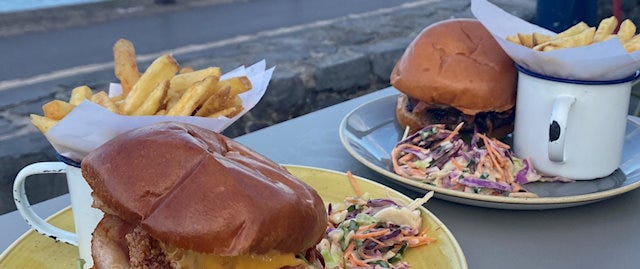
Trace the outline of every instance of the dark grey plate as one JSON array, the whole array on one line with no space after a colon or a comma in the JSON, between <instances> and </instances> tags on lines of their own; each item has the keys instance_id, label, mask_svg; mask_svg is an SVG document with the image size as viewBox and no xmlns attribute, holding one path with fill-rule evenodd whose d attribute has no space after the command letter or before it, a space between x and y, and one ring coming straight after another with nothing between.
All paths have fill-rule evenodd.
<instances>
[{"instance_id":1,"label":"dark grey plate","mask_svg":"<svg viewBox=\"0 0 640 269\"><path fill-rule=\"evenodd\" d=\"M570 207L595 202L627 192L640 186L640 118L630 116L628 121L621 165L612 175L602 178L565 183L531 183L524 186L529 190L537 194L539 198L523 198L490 196L451 190L438 187L402 177L392 172L390 154L392 149L402 136L403 130L395 121L395 104L397 95L381 98L362 105L349 113L343 120L339 128L341 142L350 154L361 163L392 180L397 182L411 189L424 193L431 190L435 191L435 196L442 199L470 205L494 208L511 209L544 209Z\"/></svg>"}]
</instances>

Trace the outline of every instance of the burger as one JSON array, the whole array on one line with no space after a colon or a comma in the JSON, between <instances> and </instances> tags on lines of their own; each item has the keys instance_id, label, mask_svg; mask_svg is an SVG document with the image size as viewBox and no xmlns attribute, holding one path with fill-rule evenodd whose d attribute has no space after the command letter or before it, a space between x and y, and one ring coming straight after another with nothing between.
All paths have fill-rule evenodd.
<instances>
[{"instance_id":1,"label":"burger","mask_svg":"<svg viewBox=\"0 0 640 269\"><path fill-rule=\"evenodd\" d=\"M316 191L293 176L284 168L242 145L217 133L193 125L178 123L161 123L137 129L120 135L101 146L84 158L81 164L82 174L93 190L94 206L106 213L94 231L92 241L92 256L95 268L306 268L310 263L321 264L320 255L313 251L326 230L327 220L324 203Z\"/></svg>"},{"instance_id":2,"label":"burger","mask_svg":"<svg viewBox=\"0 0 640 269\"><path fill-rule=\"evenodd\" d=\"M463 121L462 133L481 132L494 137L502 137L512 132L514 118L515 94L517 75L513 61L502 49L497 42L479 21L471 19L451 19L434 24L426 28L412 41L396 64L390 76L390 83L401 93L397 100L396 113L398 123L403 127L408 126L414 132L429 124L445 124L448 129L453 129Z\"/></svg>"}]
</instances>

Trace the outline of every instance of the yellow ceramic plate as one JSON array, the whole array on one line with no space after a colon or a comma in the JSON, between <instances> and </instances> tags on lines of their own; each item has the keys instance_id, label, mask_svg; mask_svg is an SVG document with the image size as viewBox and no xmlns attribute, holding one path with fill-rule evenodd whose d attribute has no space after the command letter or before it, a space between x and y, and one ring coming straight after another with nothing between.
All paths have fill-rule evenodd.
<instances>
[{"instance_id":1,"label":"yellow ceramic plate","mask_svg":"<svg viewBox=\"0 0 640 269\"><path fill-rule=\"evenodd\" d=\"M33 231L29 231L22 236L8 248L4 252L0 257L0 268L77 268L77 261L78 255L76 247L63 243L56 242ZM467 268L467 264L463 253L457 241L443 223L431 213L422 207L423 225L428 225L431 229L430 235L437 238L437 242L424 246L408 250L404 259L414 268ZM287 170L316 189L326 203L333 202L342 202L346 196L354 196L353 191L345 174L333 171L309 167L287 165ZM363 178L357 178L359 185L363 192L368 192L374 197L386 197L388 191L393 196L410 202L410 199L400 193L382 185ZM65 229L73 229L73 219L71 210L67 208L50 217L48 222Z\"/></svg>"}]
</instances>

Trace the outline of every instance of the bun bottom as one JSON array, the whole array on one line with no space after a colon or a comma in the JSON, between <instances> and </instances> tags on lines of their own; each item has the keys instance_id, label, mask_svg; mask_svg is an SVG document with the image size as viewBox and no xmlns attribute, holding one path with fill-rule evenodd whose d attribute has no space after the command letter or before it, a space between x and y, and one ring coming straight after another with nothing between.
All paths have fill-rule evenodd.
<instances>
[{"instance_id":1,"label":"bun bottom","mask_svg":"<svg viewBox=\"0 0 640 269\"><path fill-rule=\"evenodd\" d=\"M476 130L491 137L502 138L513 132L513 120L514 116L513 109L505 112L499 113L490 112L480 116L482 112L475 116L464 115L462 112L451 107L441 108L428 108L423 111L415 112L408 96L402 93L398 97L395 110L398 124L404 129L408 126L410 134L414 133L428 125L435 124L445 124L447 129L452 130L462 121L466 122L460 133L472 133ZM496 115L500 115L500 117L491 117ZM483 121L483 125L478 123Z\"/></svg>"}]
</instances>

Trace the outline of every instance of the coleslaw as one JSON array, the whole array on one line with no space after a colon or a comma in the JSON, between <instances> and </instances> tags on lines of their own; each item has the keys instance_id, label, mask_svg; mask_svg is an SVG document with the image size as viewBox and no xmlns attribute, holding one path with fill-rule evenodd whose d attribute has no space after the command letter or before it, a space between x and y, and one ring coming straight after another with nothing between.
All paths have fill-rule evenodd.
<instances>
[{"instance_id":1,"label":"coleslaw","mask_svg":"<svg viewBox=\"0 0 640 269\"><path fill-rule=\"evenodd\" d=\"M537 197L537 195L526 190L523 185L531 182L544 181L556 181L571 182L572 180L560 177L546 177L536 172L530 160L517 158L510 152L510 146L498 140L479 133L474 133L469 143L465 142L458 133L462 126L462 122L453 130L447 130L443 124L429 125L400 141L391 152L393 171L401 176L443 188L488 195L519 197Z\"/></svg>"},{"instance_id":2,"label":"coleslaw","mask_svg":"<svg viewBox=\"0 0 640 269\"><path fill-rule=\"evenodd\" d=\"M361 194L354 182L352 175L347 173L358 196L344 198L344 203L329 203L328 210L329 223L324 237L316 247L324 259L325 268L370 268L374 269L383 268L393 268L400 269L409 268L409 264L402 259L407 249L429 244L437 240L427 235L430 227L422 228L422 218L418 207L427 201L433 195L433 191L405 206L391 198L385 199L371 199L367 193Z\"/></svg>"}]
</instances>

